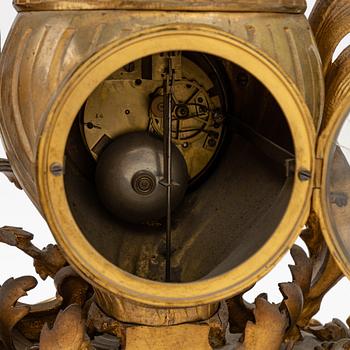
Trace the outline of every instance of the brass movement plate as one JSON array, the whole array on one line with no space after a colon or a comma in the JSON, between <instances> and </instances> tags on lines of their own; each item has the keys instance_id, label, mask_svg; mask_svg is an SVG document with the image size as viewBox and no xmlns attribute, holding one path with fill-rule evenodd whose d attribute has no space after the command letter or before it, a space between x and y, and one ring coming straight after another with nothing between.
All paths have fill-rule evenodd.
<instances>
[{"instance_id":1,"label":"brass movement plate","mask_svg":"<svg viewBox=\"0 0 350 350\"><path fill-rule=\"evenodd\" d=\"M213 0L185 0L165 0L161 1L153 0L133 0L129 1L115 0L66 0L62 1L56 0L15 0L14 5L18 11L47 10L92 10L96 9L121 10L165 10L188 11L216 11L229 12L233 11L246 12L271 12L294 13L303 13L306 9L306 4L305 0Z\"/></svg>"},{"instance_id":2,"label":"brass movement plate","mask_svg":"<svg viewBox=\"0 0 350 350\"><path fill-rule=\"evenodd\" d=\"M84 110L84 116L82 128L85 141L93 157L97 159L110 142L119 136L129 133L140 131L144 131L159 137L163 136L163 106L164 98L162 94L164 63L167 55L159 54L133 62L117 71L102 83L87 100ZM177 53L173 60L175 75L174 96L172 116L172 140L182 154L186 162L190 179L197 177L207 168L215 156L223 141L225 112L227 108L222 105L220 96L222 92L219 86L212 81L203 69L189 59ZM147 71L149 76L144 76Z\"/></svg>"}]
</instances>

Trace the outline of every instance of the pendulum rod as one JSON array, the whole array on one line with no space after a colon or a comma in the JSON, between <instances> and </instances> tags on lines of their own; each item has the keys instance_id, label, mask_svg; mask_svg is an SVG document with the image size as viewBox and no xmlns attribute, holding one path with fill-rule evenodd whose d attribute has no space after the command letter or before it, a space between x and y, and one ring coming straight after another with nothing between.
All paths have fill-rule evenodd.
<instances>
[{"instance_id":1,"label":"pendulum rod","mask_svg":"<svg viewBox=\"0 0 350 350\"><path fill-rule=\"evenodd\" d=\"M174 75L171 57L169 53L167 60L168 65L165 73L165 77L163 83L164 104L163 113L164 145L164 185L166 186L167 194L166 199L167 203L166 230L166 263L165 282L171 282L171 253L172 249L171 244L172 244L171 229L171 214L172 210L171 206L172 178L172 107L173 81Z\"/></svg>"}]
</instances>

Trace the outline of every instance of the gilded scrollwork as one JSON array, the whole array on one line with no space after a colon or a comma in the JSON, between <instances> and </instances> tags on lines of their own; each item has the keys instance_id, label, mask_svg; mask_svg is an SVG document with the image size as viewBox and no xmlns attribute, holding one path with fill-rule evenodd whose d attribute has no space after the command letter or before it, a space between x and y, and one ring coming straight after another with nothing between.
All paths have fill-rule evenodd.
<instances>
[{"instance_id":1,"label":"gilded scrollwork","mask_svg":"<svg viewBox=\"0 0 350 350\"><path fill-rule=\"evenodd\" d=\"M81 308L77 305L73 304L63 311L59 313L53 326L51 329L46 325L43 327L40 338L40 349L51 350L86 350L91 349L89 340L85 340L85 321L83 317Z\"/></svg>"},{"instance_id":2,"label":"gilded scrollwork","mask_svg":"<svg viewBox=\"0 0 350 350\"><path fill-rule=\"evenodd\" d=\"M0 350L65 350L140 349L129 344L138 344L141 349L164 350L173 344L171 349L192 350L191 340L201 342L200 349L243 350L350 350L350 318L346 324L337 319L323 325L314 319L326 294L344 275L326 241L322 216L317 200L322 174L311 169L319 154L314 154L317 129L324 130L333 120L340 102L349 97L349 76L350 48L346 49L334 63L331 57L341 37L349 31L350 6L347 0L317 0L310 21L316 41L304 16L300 14L305 8L304 0L228 1L130 1L108 0L101 1L15 0L14 4L20 12L17 29L12 35L22 39L8 43L1 58L1 130L9 146L7 150L14 170L7 159L0 159L0 170L19 188L23 187L36 205L42 209L60 245L49 245L41 250L32 243L34 235L18 227L0 227L0 242L19 249L32 258L36 272L42 279L53 278L57 293L54 299L35 305L22 304L19 299L37 286L37 280L30 276L8 279L0 288ZM65 99L80 84L87 68L93 70L95 59L116 59L101 52L111 52L128 41L136 43L144 29L149 39L166 29L168 38L174 33L187 33L183 42L195 40L187 31L193 21L198 31L205 31L210 44L220 36L230 38L231 46L252 50L251 62L263 62L267 70L276 70L276 83L286 84L285 97L293 90L290 96L300 110L305 129L293 126L293 143L298 146L301 139L307 140L309 150L294 148L295 164L304 163L300 153L310 160L309 169L298 172L301 183L310 183L310 206L306 205L293 233L297 237L296 227L302 227L309 217L301 236L307 247L307 251L295 244L290 251L295 265L289 265L292 281L279 284L282 302L270 303L267 294L261 294L250 304L245 299L246 288L270 269L280 256L274 255L271 263L266 260L255 279L246 280L229 300L222 300L232 294L223 289L215 301L211 295L196 299L185 298L186 288L179 289L174 301L165 294L153 294L159 298L148 305L144 296L158 286L152 279L146 293L137 291L141 275L131 281L123 278L132 274L115 268L111 274L106 273L112 260L91 258L92 264L86 270L84 264L89 264L90 254L81 259L74 250L90 247L75 225L70 223L70 213L65 206L66 195L56 202L58 186L65 187L56 179L67 170L63 163L48 162L49 145L67 131L62 125L69 119L65 117ZM222 273L202 279L198 284L200 295L224 280ZM235 92L237 100L246 97L245 87L252 83L250 75L237 75L240 92ZM287 122L294 126L297 109L293 107ZM196 17L196 11L213 11L213 16ZM348 197L333 198L343 206ZM171 115L167 139L171 143ZM50 184L41 174L50 172ZM229 11L239 11L234 21ZM56 216L56 210L65 211L64 216ZM106 238L105 243L116 250L115 246ZM119 282L110 291L113 278ZM187 299L185 304L175 304L182 298ZM130 84L141 85L133 78ZM97 241L103 229L96 232ZM291 237L285 249L293 244ZM61 129L54 130L53 125L60 125ZM267 97L263 107L268 110ZM70 208L78 205L72 200ZM324 101L325 113L321 121ZM153 257L152 264L157 264L157 259ZM79 238L70 242L69 237ZM158 10L155 22L154 10ZM131 113L125 109L125 117ZM85 11L83 16L77 10ZM233 77L234 70L228 70Z\"/></svg>"},{"instance_id":3,"label":"gilded scrollwork","mask_svg":"<svg viewBox=\"0 0 350 350\"><path fill-rule=\"evenodd\" d=\"M252 305L244 301L244 293L232 298L227 301L229 311L230 331L234 333L244 333L244 342L235 342L232 349L257 349L258 344L263 348L273 349L296 350L310 349L311 342L316 350L327 349L346 349L350 341L348 326L335 319L324 326L312 318L319 310L323 297L339 280L343 275L330 256L319 231L315 231L316 223L310 219L308 228L303 232L302 237L307 244L310 256L299 246L294 245L290 252L295 264L289 266L294 282L280 283L279 285L283 300L279 305L269 304L267 300L267 295L260 295ZM270 337L271 323L275 328L275 338ZM277 336L279 329L283 336Z\"/></svg>"},{"instance_id":4,"label":"gilded scrollwork","mask_svg":"<svg viewBox=\"0 0 350 350\"><path fill-rule=\"evenodd\" d=\"M267 348L273 350L279 350L288 326L288 316L286 312L280 310L277 304L270 304L265 298L260 297L256 299L254 312L255 322L248 321L245 329L243 345L237 349L248 350L258 350L263 348Z\"/></svg>"},{"instance_id":5,"label":"gilded scrollwork","mask_svg":"<svg viewBox=\"0 0 350 350\"><path fill-rule=\"evenodd\" d=\"M10 278L0 287L0 341L6 349L15 350L12 335L13 327L30 312L30 306L17 304L18 299L26 295L26 292L34 288L37 284L36 278L29 276L25 276L16 279Z\"/></svg>"},{"instance_id":6,"label":"gilded scrollwork","mask_svg":"<svg viewBox=\"0 0 350 350\"><path fill-rule=\"evenodd\" d=\"M236 340L225 345L224 330L227 326L227 322L222 323L227 315L225 309L221 307L219 313L215 314L207 324L211 330L211 343L213 348L254 350L262 348L292 350L303 350L312 343L316 349L346 349L350 341L350 332L348 326L335 319L324 326L312 318L318 310L324 296L342 275L329 261L329 256L324 253L324 244L315 228L314 222L310 221L309 226L302 236L309 247L309 256L300 246L292 246L291 253L295 264L289 266L294 281L278 284L284 300L279 304L268 303L266 294L260 294L252 305L244 301L244 293L232 298L227 301L230 329ZM92 340L98 334L108 334L115 337L115 344L126 344L126 333L131 324L121 322L106 315L95 303L91 286L74 271L63 258L55 258L49 270L36 269L43 279L50 275L54 278L57 294L56 300L40 306L31 306L19 303L17 300L38 284L33 276L7 280L0 289L0 339L8 349L14 349L13 334L19 330L33 345L32 349L69 349L73 350L94 349ZM42 263L45 259L45 254L31 243L33 235L20 229L12 228L2 228L0 232L1 241L17 247ZM36 316L40 329L32 327Z\"/></svg>"},{"instance_id":7,"label":"gilded scrollwork","mask_svg":"<svg viewBox=\"0 0 350 350\"><path fill-rule=\"evenodd\" d=\"M0 228L0 243L4 243L8 245L16 247L28 255L33 258L36 271L44 281L48 276L53 277L61 268L67 264L65 259L57 246L51 244L41 250L32 244L33 234L16 227L9 227L8 226Z\"/></svg>"}]
</instances>

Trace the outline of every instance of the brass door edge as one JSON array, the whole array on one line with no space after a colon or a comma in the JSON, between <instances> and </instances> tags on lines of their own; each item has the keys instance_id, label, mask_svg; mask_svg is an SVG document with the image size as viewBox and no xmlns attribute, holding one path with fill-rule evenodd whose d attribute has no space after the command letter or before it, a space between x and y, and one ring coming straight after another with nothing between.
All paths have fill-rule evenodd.
<instances>
[{"instance_id":1,"label":"brass door edge","mask_svg":"<svg viewBox=\"0 0 350 350\"><path fill-rule=\"evenodd\" d=\"M321 231L328 248L328 249L337 265L342 272L347 276L350 276L350 266L344 263L345 259L339 248L338 244L333 240L330 228L331 227L328 218L325 216L324 203L322 200L322 188L315 188L313 192L312 201L312 209L318 218Z\"/></svg>"},{"instance_id":2,"label":"brass door edge","mask_svg":"<svg viewBox=\"0 0 350 350\"><path fill-rule=\"evenodd\" d=\"M314 189L312 206L320 221L323 235L330 251L342 271L348 276L350 276L350 270L347 257L344 252L344 247L337 236L329 215L327 203L328 199L327 193L329 177L328 173L332 170L329 166L332 159L331 151L341 128L350 111L350 47L348 47L329 68L326 79L327 95L324 118L321 133L317 140L316 157L318 164Z\"/></svg>"},{"instance_id":3,"label":"brass door edge","mask_svg":"<svg viewBox=\"0 0 350 350\"><path fill-rule=\"evenodd\" d=\"M315 164L314 183L314 189L318 189L321 187L322 183L323 165L323 158L317 158L316 156L315 160Z\"/></svg>"}]
</instances>

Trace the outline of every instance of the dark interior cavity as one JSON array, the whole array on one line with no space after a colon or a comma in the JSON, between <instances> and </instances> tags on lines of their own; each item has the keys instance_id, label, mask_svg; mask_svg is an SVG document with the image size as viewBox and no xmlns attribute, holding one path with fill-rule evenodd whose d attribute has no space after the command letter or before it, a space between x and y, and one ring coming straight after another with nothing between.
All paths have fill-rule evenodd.
<instances>
[{"instance_id":1,"label":"dark interior cavity","mask_svg":"<svg viewBox=\"0 0 350 350\"><path fill-rule=\"evenodd\" d=\"M253 75L234 64L209 55L191 52L171 53L173 67L172 134L173 147L178 149L187 165L188 173L186 187L171 214L171 282L190 282L219 275L237 266L249 258L263 246L275 231L287 208L293 187L293 166L294 154L293 139L283 112L271 94ZM121 269L145 279L165 281L167 251L165 210L159 219L153 212L139 220L134 214L124 220L122 215L116 215L101 198L96 180L96 170L99 161L115 141L129 134L146 134L163 142L165 137L162 103L166 68L162 59L170 54L164 53L133 62L117 71L97 88L93 95L89 97L73 124L66 145L65 189L72 214L85 237L98 252ZM159 174L155 185L159 186L159 200L165 208L167 204L159 179L163 177L162 149L157 146L160 155ZM142 199L148 207L148 192L153 191L154 182L140 182L146 192L145 197L137 197L143 215ZM118 169L118 160L115 172L111 171L106 177L108 181L119 181L124 175L124 169ZM118 154L120 148L116 142L113 150L117 157L125 154ZM198 94L192 102L187 95L198 90ZM109 171L108 162L101 171ZM113 153L109 161L113 164ZM139 150L135 140L134 148Z\"/></svg>"}]
</instances>

